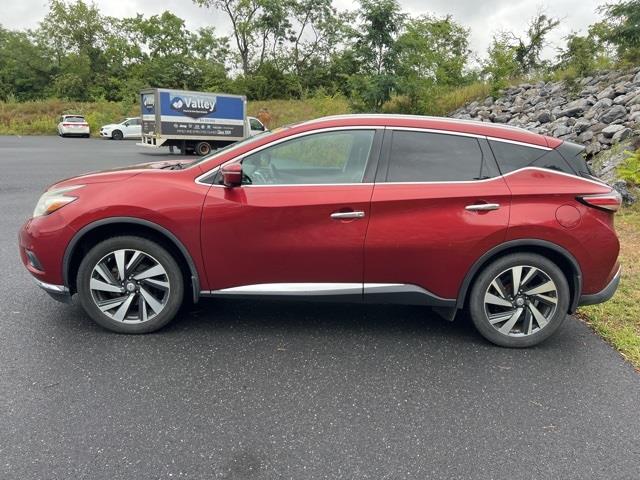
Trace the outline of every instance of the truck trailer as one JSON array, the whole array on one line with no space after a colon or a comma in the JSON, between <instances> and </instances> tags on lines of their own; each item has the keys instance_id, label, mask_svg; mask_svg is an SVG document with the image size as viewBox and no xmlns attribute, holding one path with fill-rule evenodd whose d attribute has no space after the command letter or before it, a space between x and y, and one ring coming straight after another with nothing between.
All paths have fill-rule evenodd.
<instances>
[{"instance_id":1,"label":"truck trailer","mask_svg":"<svg viewBox=\"0 0 640 480\"><path fill-rule=\"evenodd\" d=\"M198 155L205 155L213 151L266 130L258 119L246 116L246 96L205 92L199 92L158 88L141 90L140 95L141 117L142 125L141 142L136 145L150 148L167 147L177 147L184 153L194 153Z\"/></svg>"}]
</instances>

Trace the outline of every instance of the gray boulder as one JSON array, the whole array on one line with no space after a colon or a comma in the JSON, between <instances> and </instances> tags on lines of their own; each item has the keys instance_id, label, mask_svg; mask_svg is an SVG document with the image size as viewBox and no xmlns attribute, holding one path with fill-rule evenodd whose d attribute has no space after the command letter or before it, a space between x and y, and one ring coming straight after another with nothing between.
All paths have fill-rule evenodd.
<instances>
[{"instance_id":1,"label":"gray boulder","mask_svg":"<svg viewBox=\"0 0 640 480\"><path fill-rule=\"evenodd\" d=\"M542 123L546 123L550 122L554 120L554 117L549 110L544 110L540 112L539 112L537 116L535 118L538 122Z\"/></svg>"},{"instance_id":2,"label":"gray boulder","mask_svg":"<svg viewBox=\"0 0 640 480\"><path fill-rule=\"evenodd\" d=\"M599 117L599 121L603 123L611 123L616 120L624 118L627 114L627 111L625 107L621 105L615 105L608 109Z\"/></svg>"},{"instance_id":3,"label":"gray boulder","mask_svg":"<svg viewBox=\"0 0 640 480\"><path fill-rule=\"evenodd\" d=\"M631 137L633 133L633 129L626 127L621 127L623 128L619 130L613 135L612 140L612 144L615 144L625 140Z\"/></svg>"},{"instance_id":4,"label":"gray boulder","mask_svg":"<svg viewBox=\"0 0 640 480\"><path fill-rule=\"evenodd\" d=\"M597 94L597 99L599 100L605 98L613 99L616 95L615 90L612 86L608 86Z\"/></svg>"},{"instance_id":5,"label":"gray boulder","mask_svg":"<svg viewBox=\"0 0 640 480\"><path fill-rule=\"evenodd\" d=\"M609 125L602 129L601 133L607 138L611 138L618 132L625 129L626 128L622 125Z\"/></svg>"},{"instance_id":6,"label":"gray boulder","mask_svg":"<svg viewBox=\"0 0 640 480\"><path fill-rule=\"evenodd\" d=\"M613 101L609 98L605 98L598 100L592 107L592 109L597 110L603 110L612 106L613 105Z\"/></svg>"}]
</instances>

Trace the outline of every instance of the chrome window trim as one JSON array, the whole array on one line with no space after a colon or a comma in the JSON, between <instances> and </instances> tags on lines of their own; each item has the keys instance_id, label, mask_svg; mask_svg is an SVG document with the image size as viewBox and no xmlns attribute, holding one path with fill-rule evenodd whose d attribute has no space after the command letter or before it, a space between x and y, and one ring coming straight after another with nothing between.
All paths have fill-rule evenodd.
<instances>
[{"instance_id":1,"label":"chrome window trim","mask_svg":"<svg viewBox=\"0 0 640 480\"><path fill-rule=\"evenodd\" d=\"M554 149L552 148L543 146L529 143L511 140L495 137L489 136L484 137L489 141L493 141L512 144L526 147L538 149L546 151L550 151Z\"/></svg>"},{"instance_id":2,"label":"chrome window trim","mask_svg":"<svg viewBox=\"0 0 640 480\"><path fill-rule=\"evenodd\" d=\"M288 140L313 134L333 131L354 130L379 130L384 129L404 131L417 131L421 132L462 136L518 145L548 151L554 150L553 148L522 142L515 141L489 136L452 131L417 127L361 125L351 126L329 127L297 133L266 144L229 160L196 177L195 183L209 187L228 188L222 185L211 184L202 182L201 179L215 173L221 168L226 165L243 159L247 156ZM451 181L394 182L371 182L349 183L295 184L265 185L243 185L239 188L294 187L360 186L405 185L458 184L481 183L494 181L527 170L534 170L573 178L601 186L608 186L605 182L585 178L578 175L537 167L528 166L487 179Z\"/></svg>"},{"instance_id":3,"label":"chrome window trim","mask_svg":"<svg viewBox=\"0 0 640 480\"><path fill-rule=\"evenodd\" d=\"M216 186L199 181L203 178L212 174L216 170L230 163L241 161L247 156L257 153L265 149L293 139L319 133L325 133L334 131L355 130L384 130L385 126L366 126L359 125L355 126L351 126L329 127L301 132L296 134L284 137L251 150L235 157L219 165L196 177L195 183L208 186ZM284 184L282 185L259 185L262 186L274 187L287 186L304 186L304 184ZM313 185L348 185L343 183L331 184L310 184ZM245 187L249 185L243 185L240 187ZM356 183L359 185L363 183Z\"/></svg>"}]
</instances>

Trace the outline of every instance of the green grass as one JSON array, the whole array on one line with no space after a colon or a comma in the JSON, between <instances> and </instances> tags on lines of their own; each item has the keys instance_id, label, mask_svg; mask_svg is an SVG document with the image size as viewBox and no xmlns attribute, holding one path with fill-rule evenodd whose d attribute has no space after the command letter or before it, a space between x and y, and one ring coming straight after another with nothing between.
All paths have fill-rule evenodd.
<instances>
[{"instance_id":1,"label":"green grass","mask_svg":"<svg viewBox=\"0 0 640 480\"><path fill-rule=\"evenodd\" d=\"M636 369L640 369L640 202L631 207L625 207L616 217L616 227L621 243L620 259L623 270L622 280L617 292L611 300L602 304L581 308L578 313L591 327L618 350Z\"/></svg>"}]
</instances>

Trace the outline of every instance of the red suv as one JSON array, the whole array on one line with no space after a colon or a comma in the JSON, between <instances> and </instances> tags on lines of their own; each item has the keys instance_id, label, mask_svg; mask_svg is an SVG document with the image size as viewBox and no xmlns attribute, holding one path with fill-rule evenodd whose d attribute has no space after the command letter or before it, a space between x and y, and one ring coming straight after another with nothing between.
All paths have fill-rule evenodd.
<instances>
[{"instance_id":1,"label":"red suv","mask_svg":"<svg viewBox=\"0 0 640 480\"><path fill-rule=\"evenodd\" d=\"M39 285L56 298L68 301L74 293L86 312L100 325L116 332L141 333L159 329L174 317L185 298L196 303L200 297L326 298L362 302L397 303L430 306L449 320L466 307L482 336L502 346L526 347L547 339L578 306L603 302L613 295L620 280L619 247L612 220L622 200L617 192L590 175L579 145L513 128L476 122L413 116L351 115L323 118L252 137L195 161L152 163L81 176L59 182L46 191L20 233L20 255Z\"/></svg>"}]
</instances>

